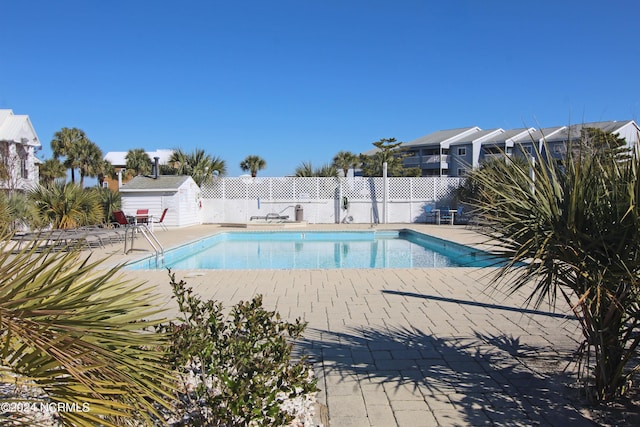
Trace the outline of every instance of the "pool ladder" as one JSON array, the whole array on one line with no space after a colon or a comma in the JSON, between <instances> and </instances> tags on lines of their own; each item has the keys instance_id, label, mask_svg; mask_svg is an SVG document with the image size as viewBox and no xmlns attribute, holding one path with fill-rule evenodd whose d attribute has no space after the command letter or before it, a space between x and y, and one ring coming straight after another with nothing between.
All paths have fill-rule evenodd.
<instances>
[{"instance_id":1,"label":"pool ladder","mask_svg":"<svg viewBox=\"0 0 640 427\"><path fill-rule=\"evenodd\" d=\"M124 254L134 250L134 244L135 234L138 230L142 234L152 247L157 258L159 254L160 255L164 256L164 249L162 245L153 232L149 228L146 224L137 224L137 225L128 227L125 231ZM131 230L131 244L129 249L127 251L127 233Z\"/></svg>"}]
</instances>

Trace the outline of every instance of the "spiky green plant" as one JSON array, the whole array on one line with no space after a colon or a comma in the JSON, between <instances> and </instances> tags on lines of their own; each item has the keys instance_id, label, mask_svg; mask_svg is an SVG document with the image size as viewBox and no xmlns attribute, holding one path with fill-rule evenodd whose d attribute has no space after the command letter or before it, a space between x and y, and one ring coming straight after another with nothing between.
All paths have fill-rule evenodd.
<instances>
[{"instance_id":1,"label":"spiky green plant","mask_svg":"<svg viewBox=\"0 0 640 427\"><path fill-rule=\"evenodd\" d=\"M172 375L164 366L167 338L164 334L148 332L160 321L147 320L159 316L150 287L128 281L118 275L119 267L107 269L100 267L104 260L92 262L71 248L64 252L37 251L37 244L14 255L9 250L10 241L5 240L0 245L0 370L2 382L15 384L16 391L36 388L44 392L45 397L18 397L23 403L36 404L70 405L73 410L58 412L63 425L89 426L100 425L106 426L121 425L137 420L149 425L158 408L167 405ZM0 414L0 422L23 415L17 421L32 426L34 421L20 413Z\"/></svg>"},{"instance_id":2,"label":"spiky green plant","mask_svg":"<svg viewBox=\"0 0 640 427\"><path fill-rule=\"evenodd\" d=\"M121 209L121 195L119 191L113 191L107 188L99 187L95 187L91 190L97 192L101 203L104 215L101 221L107 224L111 222L113 216L113 212Z\"/></svg>"},{"instance_id":3,"label":"spiky green plant","mask_svg":"<svg viewBox=\"0 0 640 427\"><path fill-rule=\"evenodd\" d=\"M482 219L484 233L500 245L493 253L511 260L500 270L498 283L507 284L510 290L531 289L528 302L538 306L547 300L554 307L557 297L563 298L572 308L580 322L584 336L582 348L588 388L596 400L609 400L623 395L639 367L631 366L640 342L640 307L639 302L640 280L640 183L638 174L639 158L622 155L611 147L593 145L586 134L583 139L570 146L566 160L560 163L537 152L538 162L497 162L473 173L477 194L473 205Z\"/></svg>"},{"instance_id":4,"label":"spiky green plant","mask_svg":"<svg viewBox=\"0 0 640 427\"><path fill-rule=\"evenodd\" d=\"M103 222L104 214L99 194L95 191L83 188L72 183L56 182L49 187L39 186L31 191L29 195L34 204L35 216L40 225L49 225L56 229L66 229L81 226L99 224Z\"/></svg>"},{"instance_id":5,"label":"spiky green plant","mask_svg":"<svg viewBox=\"0 0 640 427\"><path fill-rule=\"evenodd\" d=\"M0 234L5 233L12 228L12 223L15 216L12 208L10 204L9 197L4 193L0 193Z\"/></svg>"}]
</instances>

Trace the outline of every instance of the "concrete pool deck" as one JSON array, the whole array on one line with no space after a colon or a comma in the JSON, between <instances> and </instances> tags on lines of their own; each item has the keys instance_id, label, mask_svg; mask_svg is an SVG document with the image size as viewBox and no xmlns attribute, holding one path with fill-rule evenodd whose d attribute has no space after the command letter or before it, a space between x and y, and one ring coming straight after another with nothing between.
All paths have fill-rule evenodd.
<instances>
[{"instance_id":1,"label":"concrete pool deck","mask_svg":"<svg viewBox=\"0 0 640 427\"><path fill-rule=\"evenodd\" d=\"M319 380L318 401L326 406L328 424L332 427L369 426L475 426L479 425L522 426L540 425L575 426L595 425L586 411L576 405L576 393L569 386L575 376L575 365L569 363L581 337L577 322L559 311L553 312L546 306L539 309L524 308L525 293L510 295L492 288L494 268L445 268L441 269L391 269L236 271L176 271L176 277L184 280L204 298L215 298L227 307L262 293L266 308L278 310L284 319L293 320L298 316L309 323L300 348L309 355ZM389 224L374 228L408 228L464 244L478 245L483 237L463 227L445 225ZM213 224L155 232L165 249L218 232L232 229ZM93 251L97 256L112 255L107 264L138 259L149 254L149 247L143 238L137 238L134 252L124 256L122 244ZM154 284L164 301L169 301L170 291L167 271L124 271L125 276ZM368 225L340 225L307 225L304 230L338 230L371 229ZM166 315L176 315L175 308Z\"/></svg>"}]
</instances>

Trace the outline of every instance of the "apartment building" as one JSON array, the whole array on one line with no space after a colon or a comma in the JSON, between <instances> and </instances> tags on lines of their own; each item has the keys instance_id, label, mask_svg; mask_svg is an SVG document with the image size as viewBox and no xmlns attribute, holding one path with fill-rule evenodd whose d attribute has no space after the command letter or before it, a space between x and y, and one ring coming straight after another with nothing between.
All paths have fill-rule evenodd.
<instances>
[{"instance_id":1,"label":"apartment building","mask_svg":"<svg viewBox=\"0 0 640 427\"><path fill-rule=\"evenodd\" d=\"M538 129L532 128L504 129L500 128L484 130L476 126L472 127L438 131L403 144L405 150L404 166L408 168L420 168L423 176L436 176L463 177L469 169L478 167L483 161L504 156L533 156L536 152L545 153L547 149L552 158L562 159L565 155L569 141L579 139L583 128L597 128L624 138L630 147L638 143L640 129L633 119L626 121L604 121Z\"/></svg>"}]
</instances>

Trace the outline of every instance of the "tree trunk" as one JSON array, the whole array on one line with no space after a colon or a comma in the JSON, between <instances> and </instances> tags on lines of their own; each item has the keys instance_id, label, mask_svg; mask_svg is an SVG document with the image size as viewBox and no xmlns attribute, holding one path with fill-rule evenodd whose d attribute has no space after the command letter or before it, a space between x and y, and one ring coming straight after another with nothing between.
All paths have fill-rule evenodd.
<instances>
[{"instance_id":1,"label":"tree trunk","mask_svg":"<svg viewBox=\"0 0 640 427\"><path fill-rule=\"evenodd\" d=\"M611 301L608 297L600 303L599 312L594 313L593 336L593 344L596 348L595 386L598 400L603 401L608 401L620 396L622 390L623 368L624 342L622 342L622 329L624 312L620 307L620 302L616 300Z\"/></svg>"}]
</instances>

